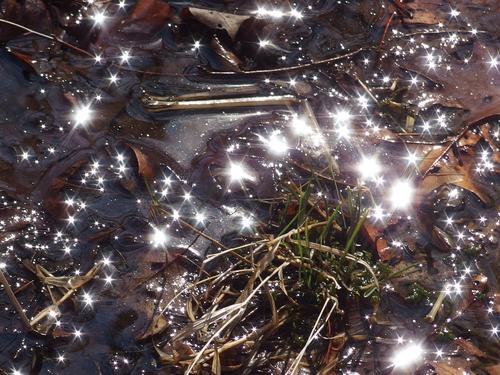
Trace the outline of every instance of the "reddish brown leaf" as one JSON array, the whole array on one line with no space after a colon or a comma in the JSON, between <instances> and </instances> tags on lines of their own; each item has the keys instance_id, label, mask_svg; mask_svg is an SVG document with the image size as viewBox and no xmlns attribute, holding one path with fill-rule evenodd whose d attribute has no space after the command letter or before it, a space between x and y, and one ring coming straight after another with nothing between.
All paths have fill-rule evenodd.
<instances>
[{"instance_id":1,"label":"reddish brown leaf","mask_svg":"<svg viewBox=\"0 0 500 375\"><path fill-rule=\"evenodd\" d=\"M385 261L389 260L393 258L395 254L388 245L387 239L383 238L381 233L377 227L369 223L365 223L362 227L361 232L362 235L371 247L376 251L379 256L381 260Z\"/></svg>"},{"instance_id":2,"label":"reddish brown leaf","mask_svg":"<svg viewBox=\"0 0 500 375\"><path fill-rule=\"evenodd\" d=\"M433 69L429 69L419 61L402 65L406 69L415 72L431 80L441 86L430 93L433 100L427 101L427 106L438 104L449 107L460 108L469 111L467 120L469 124L475 123L491 116L500 115L500 75L496 69L489 69L488 63L492 56L496 56L496 51L489 49L476 41L472 55L468 62L462 61L450 56L449 70L444 64Z\"/></svg>"},{"instance_id":3,"label":"reddish brown leaf","mask_svg":"<svg viewBox=\"0 0 500 375\"><path fill-rule=\"evenodd\" d=\"M436 165L439 169L435 173L429 174L423 178L419 185L419 189L422 194L427 194L445 184L450 184L455 185L469 191L474 194L484 203L489 206L492 204L492 199L488 195L477 183L474 174L475 160L467 155L462 155L462 164L461 166L456 158L448 156L449 160L442 160Z\"/></svg>"},{"instance_id":4,"label":"reddish brown leaf","mask_svg":"<svg viewBox=\"0 0 500 375\"><path fill-rule=\"evenodd\" d=\"M496 364L498 365L491 365L483 367L483 371L484 370L490 375L500 375L500 364Z\"/></svg>"},{"instance_id":5,"label":"reddish brown leaf","mask_svg":"<svg viewBox=\"0 0 500 375\"><path fill-rule=\"evenodd\" d=\"M133 24L126 26L127 31L138 31L142 33L150 33L162 27L171 14L170 6L166 3L159 0L139 0L130 14L129 19Z\"/></svg>"},{"instance_id":6,"label":"reddish brown leaf","mask_svg":"<svg viewBox=\"0 0 500 375\"><path fill-rule=\"evenodd\" d=\"M456 344L463 350L468 354L471 355L475 356L479 358L487 358L488 356L486 353L481 350L471 342L463 339L455 339L454 342Z\"/></svg>"},{"instance_id":7,"label":"reddish brown leaf","mask_svg":"<svg viewBox=\"0 0 500 375\"><path fill-rule=\"evenodd\" d=\"M143 177L145 180L149 181L153 179L155 175L155 169L154 164L150 158L138 147L133 145L127 144L127 146L131 148L135 155L138 165L138 171L139 175Z\"/></svg>"}]
</instances>

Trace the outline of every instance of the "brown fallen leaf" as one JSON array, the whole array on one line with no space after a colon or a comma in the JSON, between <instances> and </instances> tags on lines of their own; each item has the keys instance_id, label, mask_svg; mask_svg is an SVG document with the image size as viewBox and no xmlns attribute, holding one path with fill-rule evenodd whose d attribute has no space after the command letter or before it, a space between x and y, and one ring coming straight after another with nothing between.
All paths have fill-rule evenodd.
<instances>
[{"instance_id":1,"label":"brown fallen leaf","mask_svg":"<svg viewBox=\"0 0 500 375\"><path fill-rule=\"evenodd\" d=\"M399 12L403 17L404 24L416 24L435 25L439 23L448 24L455 21L450 14L450 7L455 2L448 2L440 0L411 0L407 1L399 1L399 7L405 12ZM460 23L460 19L472 19L476 21L475 26L480 30L488 31L494 35L498 35L498 27L496 27L500 14L500 3L496 1L486 0L470 0L459 2L457 7L460 12L460 18L456 20Z\"/></svg>"},{"instance_id":2,"label":"brown fallen leaf","mask_svg":"<svg viewBox=\"0 0 500 375\"><path fill-rule=\"evenodd\" d=\"M235 40L234 39L240 28L243 22L254 17L247 15L238 15L229 13L225 13L211 10L193 7L188 7L187 10L188 13L200 22L212 29L221 29L227 32L231 39Z\"/></svg>"},{"instance_id":3,"label":"brown fallen leaf","mask_svg":"<svg viewBox=\"0 0 500 375\"><path fill-rule=\"evenodd\" d=\"M432 243L441 251L445 252L449 252L453 249L454 245L454 244L450 236L445 232L438 227L437 226L433 226L432 232L431 237L432 235Z\"/></svg>"},{"instance_id":4,"label":"brown fallen leaf","mask_svg":"<svg viewBox=\"0 0 500 375\"><path fill-rule=\"evenodd\" d=\"M139 0L129 12L121 18L115 18L111 19L108 27L100 32L98 40L96 44L101 47L115 47L117 42L126 40L127 42L134 41L141 41L150 37L162 29L172 14L169 4L160 0Z\"/></svg>"},{"instance_id":5,"label":"brown fallen leaf","mask_svg":"<svg viewBox=\"0 0 500 375\"><path fill-rule=\"evenodd\" d=\"M136 31L142 33L150 33L162 27L171 14L171 10L169 4L159 0L138 0L136 3L127 20L127 25L122 29L125 31Z\"/></svg>"},{"instance_id":6,"label":"brown fallen leaf","mask_svg":"<svg viewBox=\"0 0 500 375\"><path fill-rule=\"evenodd\" d=\"M494 365L484 366L482 369L488 373L490 375L500 375L500 364L498 364Z\"/></svg>"},{"instance_id":7,"label":"brown fallen leaf","mask_svg":"<svg viewBox=\"0 0 500 375\"><path fill-rule=\"evenodd\" d=\"M473 49L472 57L466 62L450 55L448 65L452 69L448 69L444 64L433 69L429 69L419 61L402 64L404 69L417 73L439 85L439 87L430 92L432 100L427 101L426 107L437 104L449 107L460 108L468 111L467 123L472 124L493 116L500 115L500 74L494 69L489 69L490 56L496 56L496 51L476 42Z\"/></svg>"},{"instance_id":8,"label":"brown fallen leaf","mask_svg":"<svg viewBox=\"0 0 500 375\"><path fill-rule=\"evenodd\" d=\"M148 156L137 146L129 144L125 144L134 152L138 165L138 174L143 177L147 182L153 179L155 175L155 166L153 162L149 156Z\"/></svg>"},{"instance_id":9,"label":"brown fallen leaf","mask_svg":"<svg viewBox=\"0 0 500 375\"><path fill-rule=\"evenodd\" d=\"M477 347L472 342L462 339L454 339L454 343L457 345L468 354L471 355L475 356L479 358L488 358L488 355Z\"/></svg>"},{"instance_id":10,"label":"brown fallen leaf","mask_svg":"<svg viewBox=\"0 0 500 375\"><path fill-rule=\"evenodd\" d=\"M453 366L442 361L440 362L433 362L432 365L436 375L462 375L466 373L464 368L461 367Z\"/></svg>"},{"instance_id":11,"label":"brown fallen leaf","mask_svg":"<svg viewBox=\"0 0 500 375\"><path fill-rule=\"evenodd\" d=\"M379 256L381 260L386 261L391 259L395 256L395 252L391 251L391 247L388 246L387 240L383 237L381 233L377 227L373 225L368 223L364 223L361 230L361 234L372 248L376 251Z\"/></svg>"},{"instance_id":12,"label":"brown fallen leaf","mask_svg":"<svg viewBox=\"0 0 500 375\"><path fill-rule=\"evenodd\" d=\"M164 316L163 314L157 314L154 318L152 322L147 328L141 335L137 336L137 340L139 340L140 341L155 335L164 331L168 326L168 321Z\"/></svg>"},{"instance_id":13,"label":"brown fallen leaf","mask_svg":"<svg viewBox=\"0 0 500 375\"><path fill-rule=\"evenodd\" d=\"M461 155L462 166L454 156L448 155L449 161L441 160L436 166L438 170L425 176L420 182L418 186L419 192L424 195L428 194L443 185L450 184L460 187L476 195L485 205L490 206L493 204L492 198L478 185L474 176L474 168L475 160L469 155Z\"/></svg>"},{"instance_id":14,"label":"brown fallen leaf","mask_svg":"<svg viewBox=\"0 0 500 375\"><path fill-rule=\"evenodd\" d=\"M213 37L210 44L212 51L216 54L221 65L221 70L240 71L241 61L235 54L224 46L218 37Z\"/></svg>"}]
</instances>

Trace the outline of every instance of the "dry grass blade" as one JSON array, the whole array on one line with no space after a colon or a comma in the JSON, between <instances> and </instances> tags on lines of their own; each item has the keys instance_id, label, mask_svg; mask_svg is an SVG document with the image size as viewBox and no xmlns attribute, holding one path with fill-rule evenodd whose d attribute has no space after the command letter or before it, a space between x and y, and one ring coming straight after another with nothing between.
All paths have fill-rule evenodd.
<instances>
[{"instance_id":1,"label":"dry grass blade","mask_svg":"<svg viewBox=\"0 0 500 375\"><path fill-rule=\"evenodd\" d=\"M295 375L299 371L299 367L302 359L308 347L314 339L316 339L319 334L332 314L335 310L338 305L338 300L331 298L327 298L313 327L305 345L294 360L291 365L286 374ZM330 302L333 304L323 320L323 323L320 324L324 313L327 307Z\"/></svg>"},{"instance_id":2,"label":"dry grass blade","mask_svg":"<svg viewBox=\"0 0 500 375\"><path fill-rule=\"evenodd\" d=\"M83 275L69 276L45 276L47 275L52 275L40 265L36 265L36 273L41 282L47 285L49 285L67 289L76 289L80 287L88 282L93 279L102 268L102 263L98 263L91 268L87 273Z\"/></svg>"},{"instance_id":3,"label":"dry grass blade","mask_svg":"<svg viewBox=\"0 0 500 375\"><path fill-rule=\"evenodd\" d=\"M220 359L219 352L217 348L214 349L214 354L212 363L211 374L214 375L220 375L221 373L221 364Z\"/></svg>"},{"instance_id":4,"label":"dry grass blade","mask_svg":"<svg viewBox=\"0 0 500 375\"><path fill-rule=\"evenodd\" d=\"M210 338L205 344L202 349L198 352L193 360L190 364L185 373L186 375L190 374L199 363L204 353L215 339L221 336L222 333L229 327L240 319L244 313L250 301L263 286L282 269L286 268L289 264L287 261L275 269L272 273L262 280L242 302L231 305L223 309L223 315L219 312L216 317L228 317L227 321L214 332ZM210 319L208 318L201 318L201 322L200 326L204 326L206 322ZM173 340L177 340L177 335ZM233 314L230 318L231 312Z\"/></svg>"}]
</instances>

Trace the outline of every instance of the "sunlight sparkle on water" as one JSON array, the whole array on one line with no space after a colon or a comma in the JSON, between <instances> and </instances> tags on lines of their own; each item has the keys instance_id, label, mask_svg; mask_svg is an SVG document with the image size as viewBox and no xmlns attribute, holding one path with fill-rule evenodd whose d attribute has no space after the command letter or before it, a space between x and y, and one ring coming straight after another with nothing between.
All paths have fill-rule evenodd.
<instances>
[{"instance_id":1,"label":"sunlight sparkle on water","mask_svg":"<svg viewBox=\"0 0 500 375\"><path fill-rule=\"evenodd\" d=\"M267 139L259 135L260 140L264 143L270 152L277 155L281 155L285 153L289 148L285 137L281 135L279 131L274 131Z\"/></svg>"},{"instance_id":2,"label":"sunlight sparkle on water","mask_svg":"<svg viewBox=\"0 0 500 375\"><path fill-rule=\"evenodd\" d=\"M74 113L73 118L74 121L76 126L83 125L84 125L90 122L92 118L92 114L93 112L90 107L90 105L85 105L77 108Z\"/></svg>"},{"instance_id":3,"label":"sunlight sparkle on water","mask_svg":"<svg viewBox=\"0 0 500 375\"><path fill-rule=\"evenodd\" d=\"M151 236L151 243L152 243L154 247L161 247L165 245L168 240L168 237L165 231L159 228L154 228L152 233Z\"/></svg>"},{"instance_id":4,"label":"sunlight sparkle on water","mask_svg":"<svg viewBox=\"0 0 500 375\"><path fill-rule=\"evenodd\" d=\"M423 355L424 351L421 345L417 344L408 344L397 351L392 358L391 361L395 368L403 369L422 360Z\"/></svg>"},{"instance_id":5,"label":"sunlight sparkle on water","mask_svg":"<svg viewBox=\"0 0 500 375\"><path fill-rule=\"evenodd\" d=\"M291 125L291 127L294 133L299 136L303 136L308 135L312 133L312 130L310 126L309 126L304 118L298 116L298 115L294 114L292 118Z\"/></svg>"},{"instance_id":6,"label":"sunlight sparkle on water","mask_svg":"<svg viewBox=\"0 0 500 375\"><path fill-rule=\"evenodd\" d=\"M414 188L410 182L406 180L396 180L393 184L390 190L390 200L392 204L393 208L399 209L403 209L409 207L412 202L414 193Z\"/></svg>"},{"instance_id":7,"label":"sunlight sparkle on water","mask_svg":"<svg viewBox=\"0 0 500 375\"><path fill-rule=\"evenodd\" d=\"M380 173L382 169L381 166L376 157L369 157L363 156L357 167L359 173L363 179L373 179L377 177Z\"/></svg>"},{"instance_id":8,"label":"sunlight sparkle on water","mask_svg":"<svg viewBox=\"0 0 500 375\"><path fill-rule=\"evenodd\" d=\"M235 181L237 182L241 182L245 180L255 181L255 177L250 173L244 165L240 163L230 162L230 165L228 170L228 174L231 182Z\"/></svg>"},{"instance_id":9,"label":"sunlight sparkle on water","mask_svg":"<svg viewBox=\"0 0 500 375\"><path fill-rule=\"evenodd\" d=\"M99 12L101 11L97 12L92 16L92 17L96 25L102 25L106 19L107 17L104 12Z\"/></svg>"}]
</instances>

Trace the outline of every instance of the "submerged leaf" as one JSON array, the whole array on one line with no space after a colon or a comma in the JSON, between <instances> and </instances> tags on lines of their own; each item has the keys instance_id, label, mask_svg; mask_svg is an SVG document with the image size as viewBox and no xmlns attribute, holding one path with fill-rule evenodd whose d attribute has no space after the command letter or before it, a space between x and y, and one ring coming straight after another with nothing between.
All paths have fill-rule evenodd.
<instances>
[{"instance_id":1,"label":"submerged leaf","mask_svg":"<svg viewBox=\"0 0 500 375\"><path fill-rule=\"evenodd\" d=\"M500 76L495 69L486 69L492 56L496 56L496 51L490 49L476 41L470 60L464 61L450 56L449 69L444 65L429 70L425 65L417 62L404 64L403 68L415 72L439 85L439 87L430 93L432 100L425 101L427 107L438 104L449 107L460 108L469 111L467 123L472 124L487 118L500 114Z\"/></svg>"},{"instance_id":2,"label":"submerged leaf","mask_svg":"<svg viewBox=\"0 0 500 375\"><path fill-rule=\"evenodd\" d=\"M419 185L420 192L424 194L430 193L441 186L447 184L455 185L469 191L477 196L485 205L490 206L492 205L492 198L478 185L473 175L474 169L474 160L469 157L462 157L462 165L460 165L458 161L451 157L452 161L447 162L443 161L436 166L439 168L437 172L425 176Z\"/></svg>"},{"instance_id":3,"label":"submerged leaf","mask_svg":"<svg viewBox=\"0 0 500 375\"><path fill-rule=\"evenodd\" d=\"M135 155L138 165L138 174L148 181L153 179L155 175L155 170L154 164L150 157L143 152L138 146L127 144L127 146L131 148Z\"/></svg>"}]
</instances>

